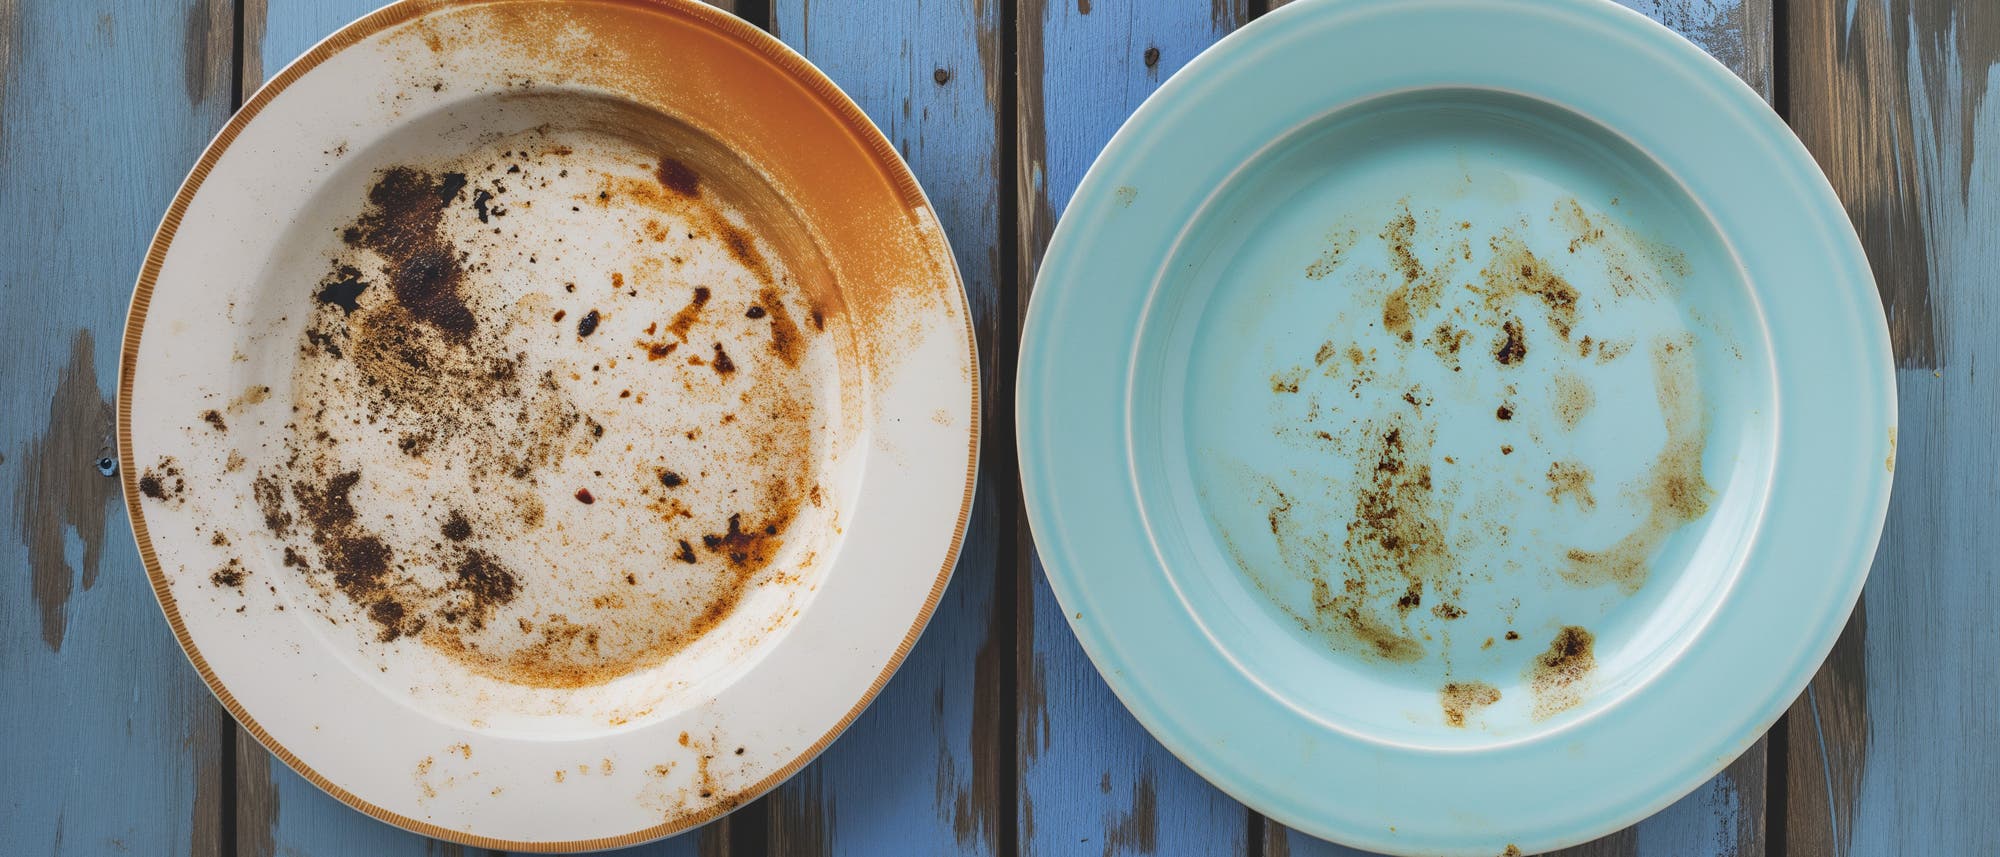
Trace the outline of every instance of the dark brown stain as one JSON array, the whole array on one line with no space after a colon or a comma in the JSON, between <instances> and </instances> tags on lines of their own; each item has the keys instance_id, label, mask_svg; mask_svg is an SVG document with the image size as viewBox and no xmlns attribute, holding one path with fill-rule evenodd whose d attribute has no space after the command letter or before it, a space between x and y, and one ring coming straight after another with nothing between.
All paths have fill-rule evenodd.
<instances>
[{"instance_id":1,"label":"dark brown stain","mask_svg":"<svg viewBox=\"0 0 2000 857\"><path fill-rule=\"evenodd\" d=\"M395 167L382 171L368 195L369 208L358 221L360 245L381 255L392 294L412 318L429 326L449 340L462 342L474 332L477 323L460 288L466 276L457 250L445 236L439 223L445 207L458 195L442 192L454 184L463 185L463 176L438 177L407 167Z\"/></svg>"},{"instance_id":2,"label":"dark brown stain","mask_svg":"<svg viewBox=\"0 0 2000 857\"><path fill-rule=\"evenodd\" d=\"M691 198L698 198L702 193L699 176L695 171L681 162L670 157L661 157L655 173L656 177L664 188L678 195Z\"/></svg>"},{"instance_id":3,"label":"dark brown stain","mask_svg":"<svg viewBox=\"0 0 2000 857\"><path fill-rule=\"evenodd\" d=\"M1502 322L1502 329L1493 346L1496 362L1503 366L1511 366L1519 364L1527 354L1526 342L1522 326L1518 320L1510 318Z\"/></svg>"},{"instance_id":4,"label":"dark brown stain","mask_svg":"<svg viewBox=\"0 0 2000 857\"><path fill-rule=\"evenodd\" d=\"M1092 10L1091 0L1077 0L1076 8L1080 15L1089 15Z\"/></svg>"},{"instance_id":5,"label":"dark brown stain","mask_svg":"<svg viewBox=\"0 0 2000 857\"><path fill-rule=\"evenodd\" d=\"M53 651L60 651L66 628L66 606L77 585L88 591L97 579L105 534L108 506L118 489L117 480L104 478L95 468L95 460L108 454L113 418L112 404L99 390L95 373L93 336L83 329L72 337L70 352L50 400L47 421L41 434L27 443L21 456L14 496L18 533L27 552L33 599L39 612L43 642ZM82 545L78 568L72 569L65 557L65 535L73 531Z\"/></svg>"},{"instance_id":6,"label":"dark brown stain","mask_svg":"<svg viewBox=\"0 0 2000 857\"><path fill-rule=\"evenodd\" d=\"M1785 720L1786 761L1786 806L1775 810L1786 813L1786 846L1791 852L1847 857L1852 854L1853 832L1870 750L1872 725L1869 713L1866 643L1868 625L1864 598L1839 636L1830 655L1809 684L1807 692L1794 701Z\"/></svg>"},{"instance_id":7,"label":"dark brown stain","mask_svg":"<svg viewBox=\"0 0 2000 857\"><path fill-rule=\"evenodd\" d=\"M601 320L600 312L595 309L591 309L578 321L577 334L579 339L587 338L595 332Z\"/></svg>"},{"instance_id":8,"label":"dark brown stain","mask_svg":"<svg viewBox=\"0 0 2000 857\"><path fill-rule=\"evenodd\" d=\"M242 564L240 559L232 557L222 566L211 573L210 580L212 585L219 587L240 588L250 572Z\"/></svg>"},{"instance_id":9,"label":"dark brown stain","mask_svg":"<svg viewBox=\"0 0 2000 857\"><path fill-rule=\"evenodd\" d=\"M234 747L225 751L235 752L236 768L233 786L236 804L236 857L276 857L275 836L280 800L276 784L271 777L271 754L239 727L235 731Z\"/></svg>"},{"instance_id":10,"label":"dark brown stain","mask_svg":"<svg viewBox=\"0 0 2000 857\"><path fill-rule=\"evenodd\" d=\"M1975 203L1969 195L1979 147L1976 134L1992 66L2000 62L2000 21L1989 4L1960 4L1931 0L1896 1L1797 9L1787 23L1792 125L1840 196L1868 254L1887 313L1896 360L1904 368L1939 368L1943 354L1932 263L1939 256L1930 221L1932 215L1962 212ZM1925 70L1919 85L1911 82L1911 69Z\"/></svg>"},{"instance_id":11,"label":"dark brown stain","mask_svg":"<svg viewBox=\"0 0 2000 857\"><path fill-rule=\"evenodd\" d=\"M314 297L320 303L338 306L348 315L359 309L359 296L371 285L361 279L361 271L350 265L339 265L320 286Z\"/></svg>"},{"instance_id":12,"label":"dark brown stain","mask_svg":"<svg viewBox=\"0 0 2000 857\"><path fill-rule=\"evenodd\" d=\"M221 0L194 0L188 10L183 36L183 81L190 104L198 107L215 95L218 88L224 87L233 62L232 53L234 11L232 4Z\"/></svg>"},{"instance_id":13,"label":"dark brown stain","mask_svg":"<svg viewBox=\"0 0 2000 857\"><path fill-rule=\"evenodd\" d=\"M1547 650L1536 656L1527 674L1535 700L1534 717L1544 719L1581 704L1583 693L1596 666L1594 654L1594 637L1588 630L1578 626L1563 626L1552 639Z\"/></svg>"},{"instance_id":14,"label":"dark brown stain","mask_svg":"<svg viewBox=\"0 0 2000 857\"><path fill-rule=\"evenodd\" d=\"M1121 853L1132 854L1155 854L1158 848L1158 799L1154 775L1150 768L1142 771L1134 786L1130 808L1109 821L1104 833L1102 854L1106 857Z\"/></svg>"},{"instance_id":15,"label":"dark brown stain","mask_svg":"<svg viewBox=\"0 0 2000 857\"><path fill-rule=\"evenodd\" d=\"M735 364L727 353L722 343L718 342L713 344L714 355L710 365L718 375L726 375L734 373L736 369Z\"/></svg>"}]
</instances>

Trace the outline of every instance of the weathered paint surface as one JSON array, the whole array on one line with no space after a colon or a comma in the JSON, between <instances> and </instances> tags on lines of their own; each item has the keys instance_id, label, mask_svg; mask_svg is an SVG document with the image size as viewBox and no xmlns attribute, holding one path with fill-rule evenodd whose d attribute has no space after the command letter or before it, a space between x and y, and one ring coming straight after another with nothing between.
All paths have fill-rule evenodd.
<instances>
[{"instance_id":1,"label":"weathered paint surface","mask_svg":"<svg viewBox=\"0 0 2000 857\"><path fill-rule=\"evenodd\" d=\"M480 852L405 834L338 805L231 727L176 649L145 584L113 482L96 474L95 459L110 451L110 398L123 311L148 237L179 179L240 94L345 22L378 6L373 0L149 0L127 3L0 0L0 208L11 227L0 239L0 463L0 708L0 766L12 773L0 804L0 854L456 855ZM794 853L1352 853L1260 820L1189 773L1129 719L1082 655L1043 580L1016 508L1011 439L1012 334L1054 219L1100 146L1153 86L1253 11L1236 2L780 0L736 4L822 66L858 100L914 165L954 241L977 318L989 410L982 487L957 580L906 668L842 742L778 794L698 833L626 852L651 855ZM1989 428L1999 401L1975 379L1996 315L2000 111L1984 99L2000 66L2000 18L1988 4L1895 0L1789 3L1776 33L1770 0L1620 0L1689 36L1786 111L1857 219L1889 311L1902 391L1897 493L1864 608L1780 729L1786 769L1766 771L1764 745L1660 816L1570 855L1750 855L1766 853L1765 779L1777 777L1782 854L1976 853L2000 838L1991 810L2000 691L1975 679L2000 645L1989 527L2000 449ZM1789 67L1772 68L1774 36L1786 40Z\"/></svg>"},{"instance_id":2,"label":"weathered paint surface","mask_svg":"<svg viewBox=\"0 0 2000 857\"><path fill-rule=\"evenodd\" d=\"M1019 588L1018 827L1022 854L1228 854L1249 852L1249 811L1196 776L1148 735L1114 697L1075 640L1028 542L1023 521ZM1031 0L1021 3L1017 20L1019 249L1022 305L1053 225L1087 168L1121 123L1172 72L1248 18L1241 2L1077 3Z\"/></svg>"},{"instance_id":3,"label":"weathered paint surface","mask_svg":"<svg viewBox=\"0 0 2000 857\"><path fill-rule=\"evenodd\" d=\"M14 1L0 4L0 220L0 343L0 551L0 722L7 726L0 744L0 854L213 853L227 789L221 774L225 718L175 645L150 592L113 479L100 475L96 461L112 452L112 394L124 312L150 235L188 164L230 111L226 81L230 52L214 53L211 32L230 28L228 3Z\"/></svg>"},{"instance_id":4,"label":"weathered paint surface","mask_svg":"<svg viewBox=\"0 0 2000 857\"><path fill-rule=\"evenodd\" d=\"M995 331L1000 329L999 208L1000 3L925 3L909 0L834 3L779 0L771 4L770 31L813 62L857 102L912 167L948 234L968 293L981 360L986 435L975 504L954 578L922 638L891 682L856 722L808 771L732 823L766 823L772 853L877 855L890 843L905 853L999 854L1002 830L999 669L1007 650L1006 625L996 623L995 596L1001 530L997 487L1010 484L996 474L1012 466L997 432L1011 424L995 406Z\"/></svg>"},{"instance_id":5,"label":"weathered paint surface","mask_svg":"<svg viewBox=\"0 0 2000 857\"><path fill-rule=\"evenodd\" d=\"M2000 790L2000 686L1982 678L2000 645L2000 586L1994 573L2000 542L1992 527L2000 449L1991 427L2000 402L1991 383L1977 380L1978 363L2000 357L1992 331L2000 305L2000 247L2000 103L1988 99L2000 67L2000 6L1944 0L1851 0L1789 6L1790 110L1792 125L1821 164L1856 222L1887 308L1899 369L1899 426L1895 438L1896 485L1885 532L1862 605L1827 663L1787 717L1787 853L1836 855L1986 853L2000 840L1994 797Z\"/></svg>"}]
</instances>

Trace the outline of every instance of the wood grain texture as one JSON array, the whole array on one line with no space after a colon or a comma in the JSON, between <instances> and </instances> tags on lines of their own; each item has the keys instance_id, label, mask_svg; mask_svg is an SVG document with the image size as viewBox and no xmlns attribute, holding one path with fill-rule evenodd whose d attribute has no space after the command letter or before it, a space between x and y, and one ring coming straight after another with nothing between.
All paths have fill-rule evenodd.
<instances>
[{"instance_id":1,"label":"wood grain texture","mask_svg":"<svg viewBox=\"0 0 2000 857\"><path fill-rule=\"evenodd\" d=\"M1078 645L1045 579L1023 521L1016 530L1021 561L1018 580L1018 836L1022 855L1112 854L1229 854L1249 852L1247 810L1200 779L1151 738L1114 697ZM1019 273L1023 307L1055 220L1091 162L1124 119L1173 71L1248 18L1242 2L1142 2L1023 0L1017 17Z\"/></svg>"},{"instance_id":2,"label":"wood grain texture","mask_svg":"<svg viewBox=\"0 0 2000 857\"><path fill-rule=\"evenodd\" d=\"M1791 854L1836 855L1990 853L2000 838L2000 688L1990 679L1992 661L2000 652L2000 578L1994 574L2000 539L1991 523L2000 453L1992 425L2000 404L1992 383L1977 381L1978 362L2000 357L1992 332L2000 314L2000 102L1987 98L2000 71L2000 6L1945 0L1853 0L1789 6L1790 120L1842 198L1863 239L1887 310L1898 364L1899 421L1894 498L1863 603L1826 664L1787 718L1786 843Z\"/></svg>"},{"instance_id":3,"label":"wood grain texture","mask_svg":"<svg viewBox=\"0 0 2000 857\"><path fill-rule=\"evenodd\" d=\"M147 243L185 170L228 112L227 81L232 20L227 2L0 1L0 165L0 325L0 499L0 712L0 772L0 854L102 855L124 850L165 855L213 853L219 846L225 796L222 711L184 659L158 610L132 540L115 480L99 474L97 459L113 454L111 391L125 310Z\"/></svg>"},{"instance_id":4,"label":"wood grain texture","mask_svg":"<svg viewBox=\"0 0 2000 857\"><path fill-rule=\"evenodd\" d=\"M769 850L779 854L998 853L1006 824L1000 786L1010 762L1001 754L1001 667L1006 661L1012 630L996 617L1001 518L995 485L1011 485L1012 455L995 454L1012 422L995 398L995 380L1012 369L998 367L995 333L1003 321L1000 274L1001 199L999 114L1003 92L1000 3L857 0L836 3L778 0L771 7L771 31L814 63L855 100L908 162L927 194L951 241L968 296L981 360L985 430L979 483L965 541L953 579L927 629L890 683L840 739L804 773L768 798Z\"/></svg>"}]
</instances>

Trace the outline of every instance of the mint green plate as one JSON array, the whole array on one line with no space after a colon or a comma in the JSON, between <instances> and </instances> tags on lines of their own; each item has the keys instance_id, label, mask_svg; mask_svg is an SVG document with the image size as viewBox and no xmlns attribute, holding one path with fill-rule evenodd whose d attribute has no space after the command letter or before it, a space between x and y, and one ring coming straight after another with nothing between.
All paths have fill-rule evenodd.
<instances>
[{"instance_id":1,"label":"mint green plate","mask_svg":"<svg viewBox=\"0 0 2000 857\"><path fill-rule=\"evenodd\" d=\"M1854 605L1881 529L1893 470L1894 384L1886 325L1862 251L1838 202L1808 154L1751 90L1690 44L1638 14L1594 0L1326 0L1288 5L1220 43L1167 82L1120 130L1084 179L1057 230L1038 279L1022 347L1017 424L1027 509L1051 583L1085 649L1121 699L1168 749L1229 794L1290 827L1362 848L1405 854L1535 852L1584 841L1632 824L1698 786L1756 741L1812 676Z\"/></svg>"}]
</instances>

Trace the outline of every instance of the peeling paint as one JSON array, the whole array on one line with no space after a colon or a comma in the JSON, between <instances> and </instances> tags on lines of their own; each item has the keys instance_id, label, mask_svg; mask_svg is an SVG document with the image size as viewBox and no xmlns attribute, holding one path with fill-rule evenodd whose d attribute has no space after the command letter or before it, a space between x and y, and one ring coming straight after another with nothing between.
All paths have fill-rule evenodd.
<instances>
[{"instance_id":1,"label":"peeling paint","mask_svg":"<svg viewBox=\"0 0 2000 857\"><path fill-rule=\"evenodd\" d=\"M52 651L59 651L65 635L67 603L79 584L87 591L97 579L106 526L108 505L117 491L117 482L99 476L94 463L108 450L113 418L112 403L99 391L94 363L93 337L89 330L80 330L72 338L70 355L51 399L46 426L40 436L26 444L14 495L18 531L28 554L33 597L41 617L42 638ZM82 544L78 569L72 567L64 549L71 534Z\"/></svg>"}]
</instances>

